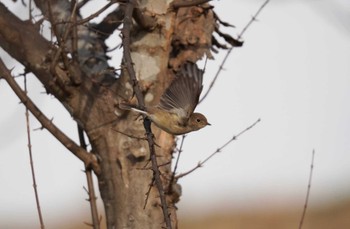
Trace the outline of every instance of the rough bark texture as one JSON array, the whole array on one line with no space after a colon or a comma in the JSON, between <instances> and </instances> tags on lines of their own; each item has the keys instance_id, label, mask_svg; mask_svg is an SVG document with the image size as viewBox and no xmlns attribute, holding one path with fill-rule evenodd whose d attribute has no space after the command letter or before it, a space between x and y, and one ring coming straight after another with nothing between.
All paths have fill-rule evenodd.
<instances>
[{"instance_id":1,"label":"rough bark texture","mask_svg":"<svg viewBox=\"0 0 350 229\"><path fill-rule=\"evenodd\" d=\"M117 104L121 101L128 100L134 102L132 87L127 71L122 68L122 75L118 78L113 77L110 73L101 75L95 73L90 74L82 68L72 71L66 64L58 64L64 62L64 57L56 58L56 54L63 51L62 46L56 46L42 37L38 28L28 21L22 21L6 9L4 5L0 2L0 46L14 58L20 62L42 82L48 93L53 94L66 108L87 134L92 147L92 153L97 155L101 169L97 174L101 196L104 202L107 224L108 228L161 228L165 225L160 204L158 191L152 183L153 174L150 168L149 149L146 141L132 136L143 138L146 134L142 124L135 113L118 109ZM144 94L146 104L158 104L159 98L172 79L174 72L181 63L189 60L195 62L205 54L210 56L211 38L215 25L213 14L210 7L199 7L195 6L176 10L168 10L170 1L158 0L144 0L139 2L139 11L134 14L136 21L142 20L142 15L146 15L149 20L146 26L141 23L135 23L131 32L131 54L137 78ZM170 164L175 143L173 136L153 127L155 137L157 145L156 152L161 171L173 228L177 227L176 209L175 205L178 200L179 193L173 193L178 189L177 184L170 185L174 189L168 190L171 173ZM44 13L47 9L46 1L36 1L36 4ZM145 208L146 195L151 185L148 200ZM64 2L51 0L51 5ZM81 80L75 81L77 74ZM63 32L57 32L63 36ZM69 64L74 65L73 61Z\"/></svg>"}]
</instances>

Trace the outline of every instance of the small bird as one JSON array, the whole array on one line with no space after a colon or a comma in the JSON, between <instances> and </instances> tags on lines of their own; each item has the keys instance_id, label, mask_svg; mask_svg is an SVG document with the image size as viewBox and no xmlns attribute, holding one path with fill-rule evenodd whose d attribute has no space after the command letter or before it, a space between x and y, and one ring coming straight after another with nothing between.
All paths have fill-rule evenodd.
<instances>
[{"instance_id":1,"label":"small bird","mask_svg":"<svg viewBox=\"0 0 350 229\"><path fill-rule=\"evenodd\" d=\"M158 105L141 109L137 106L124 103L119 104L120 109L131 110L144 114L157 126L161 129L173 135L179 135L198 130L208 125L210 125L204 115L200 113L193 113L198 103L200 94L202 90L203 71L197 68L197 66L193 63L187 62L181 66L174 79L161 97Z\"/></svg>"}]
</instances>

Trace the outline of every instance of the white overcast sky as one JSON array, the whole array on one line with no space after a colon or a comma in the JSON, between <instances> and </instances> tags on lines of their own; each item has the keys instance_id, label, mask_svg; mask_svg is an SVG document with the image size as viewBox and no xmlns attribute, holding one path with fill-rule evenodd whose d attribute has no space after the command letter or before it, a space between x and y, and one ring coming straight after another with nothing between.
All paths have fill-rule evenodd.
<instances>
[{"instance_id":1,"label":"white overcast sky","mask_svg":"<svg viewBox=\"0 0 350 229\"><path fill-rule=\"evenodd\" d=\"M213 158L202 168L181 180L183 195L179 204L179 214L222 209L222 205L232 209L246 209L270 206L294 206L302 208L307 185L312 149L316 150L310 206L315 206L349 197L350 185L350 110L349 106L350 90L350 2L346 0L292 1L272 0L244 36L244 46L233 51L210 96L196 109L206 115L212 126L187 136L178 172L186 172L236 134L261 117L261 122ZM0 225L11 229L10 221L20 219L27 225L33 222L37 226L36 209L29 167L25 126L24 109L5 82L0 80L0 155ZM82 163L71 154L45 130L31 132L38 186L45 218L49 225L63 217L74 217L76 213L84 212L89 220L89 208L83 188L86 183ZM55 99L42 93L44 89L35 79L29 79L30 96L49 117L54 117L54 122L73 138L77 140L76 127L69 115ZM238 34L264 1L212 1L222 19L235 25L236 29L229 30L234 36ZM208 62L205 78L205 91L216 71L225 53L221 52L214 61ZM41 127L32 117L31 129ZM21 9L19 0L11 9ZM6 61L9 67L13 67L15 62ZM1 59L6 55L1 51Z\"/></svg>"}]
</instances>

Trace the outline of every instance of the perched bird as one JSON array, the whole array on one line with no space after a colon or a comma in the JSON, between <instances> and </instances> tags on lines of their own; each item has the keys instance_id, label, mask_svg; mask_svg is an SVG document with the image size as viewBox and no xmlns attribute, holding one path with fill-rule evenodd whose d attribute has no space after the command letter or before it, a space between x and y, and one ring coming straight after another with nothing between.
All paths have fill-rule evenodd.
<instances>
[{"instance_id":1,"label":"perched bird","mask_svg":"<svg viewBox=\"0 0 350 229\"><path fill-rule=\"evenodd\" d=\"M145 109L141 109L137 106L124 103L119 104L119 108L126 110L132 110L146 115L157 126L161 129L173 135L179 135L198 130L208 125L210 125L204 115L200 113L193 113L198 103L200 94L202 90L203 71L197 68L195 64L188 62L181 66L174 79L161 97L159 104L153 107L145 107Z\"/></svg>"}]
</instances>

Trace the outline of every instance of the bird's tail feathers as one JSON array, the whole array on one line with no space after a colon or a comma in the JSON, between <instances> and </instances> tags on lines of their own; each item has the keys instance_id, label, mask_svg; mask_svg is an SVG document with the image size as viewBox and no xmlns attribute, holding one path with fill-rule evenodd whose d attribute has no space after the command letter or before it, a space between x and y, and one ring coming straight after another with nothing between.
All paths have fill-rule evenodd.
<instances>
[{"instance_id":1,"label":"bird's tail feathers","mask_svg":"<svg viewBox=\"0 0 350 229\"><path fill-rule=\"evenodd\" d=\"M138 106L137 105L133 105L125 103L121 102L123 103L119 103L118 105L120 109L125 110L130 110L140 113L147 115L147 112L142 109Z\"/></svg>"}]
</instances>

